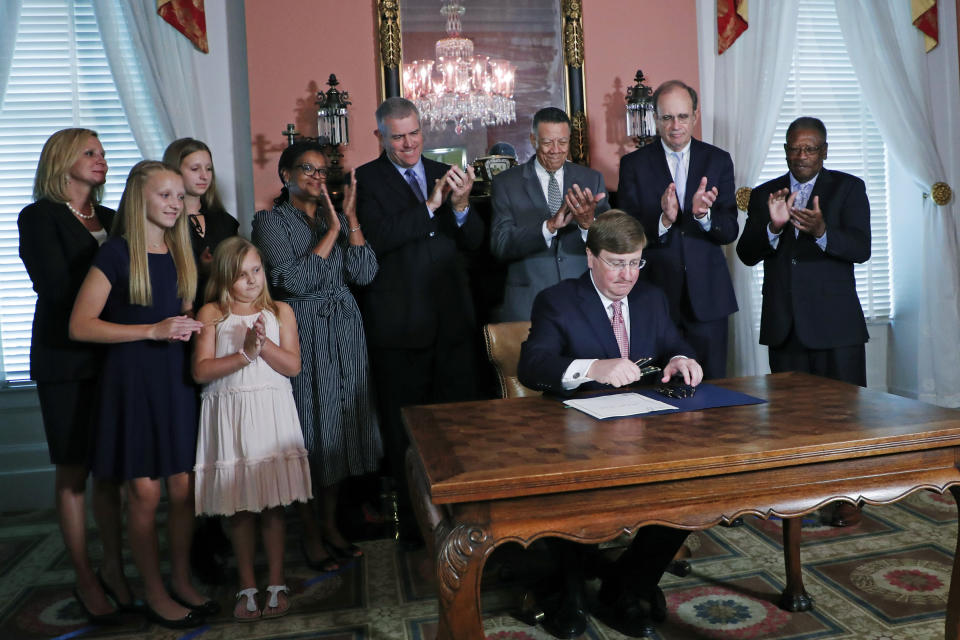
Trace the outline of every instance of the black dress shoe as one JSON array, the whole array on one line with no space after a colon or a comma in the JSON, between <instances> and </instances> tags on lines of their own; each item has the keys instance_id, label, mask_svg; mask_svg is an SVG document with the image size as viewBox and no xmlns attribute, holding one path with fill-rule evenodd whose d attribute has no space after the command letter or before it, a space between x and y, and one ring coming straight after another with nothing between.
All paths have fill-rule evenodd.
<instances>
[{"instance_id":1,"label":"black dress shoe","mask_svg":"<svg viewBox=\"0 0 960 640\"><path fill-rule=\"evenodd\" d=\"M570 640L580 636L586 631L587 621L585 607L575 598L561 598L558 604L554 606L545 606L542 621L543 626L546 631L555 637L564 640Z\"/></svg>"},{"instance_id":2,"label":"black dress shoe","mask_svg":"<svg viewBox=\"0 0 960 640\"><path fill-rule=\"evenodd\" d=\"M672 560L666 567L665 572L666 572L678 577L686 577L692 572L692 568L690 564L687 560Z\"/></svg>"},{"instance_id":3,"label":"black dress shoe","mask_svg":"<svg viewBox=\"0 0 960 640\"><path fill-rule=\"evenodd\" d=\"M598 597L597 617L608 626L625 635L632 637L642 637L651 636L654 632L656 623L663 622L667 616L667 609L664 594L657 586L646 598L629 591L613 594L609 586L606 590L602 587Z\"/></svg>"},{"instance_id":4,"label":"black dress shoe","mask_svg":"<svg viewBox=\"0 0 960 640\"><path fill-rule=\"evenodd\" d=\"M177 619L168 619L163 617L151 608L148 603L145 608L144 615L149 621L170 629L182 629L193 628L202 625L204 622L203 616L192 610L187 613L184 617Z\"/></svg>"}]
</instances>

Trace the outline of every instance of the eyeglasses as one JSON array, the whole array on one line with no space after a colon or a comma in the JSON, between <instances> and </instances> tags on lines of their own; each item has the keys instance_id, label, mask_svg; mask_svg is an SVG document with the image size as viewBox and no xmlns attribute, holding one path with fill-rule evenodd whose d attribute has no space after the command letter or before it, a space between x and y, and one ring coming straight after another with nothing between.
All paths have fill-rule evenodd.
<instances>
[{"instance_id":1,"label":"eyeglasses","mask_svg":"<svg viewBox=\"0 0 960 640\"><path fill-rule=\"evenodd\" d=\"M632 260L628 262L623 260L609 261L601 256L597 256L609 269L616 271L620 271L624 269L628 269L631 271L638 271L644 268L646 261L645 259Z\"/></svg>"},{"instance_id":2,"label":"eyeglasses","mask_svg":"<svg viewBox=\"0 0 960 640\"><path fill-rule=\"evenodd\" d=\"M315 175L324 176L328 176L328 169L325 167L315 167L310 164L302 164L297 166L302 172L305 176L310 177Z\"/></svg>"},{"instance_id":3,"label":"eyeglasses","mask_svg":"<svg viewBox=\"0 0 960 640\"><path fill-rule=\"evenodd\" d=\"M823 145L813 146L789 146L785 144L784 148L787 154L791 156L808 155L813 155L818 154L823 147Z\"/></svg>"},{"instance_id":4,"label":"eyeglasses","mask_svg":"<svg viewBox=\"0 0 960 640\"><path fill-rule=\"evenodd\" d=\"M657 116L657 120L664 124L670 124L675 120L683 124L687 123L691 119L691 114L683 113L675 115L667 114Z\"/></svg>"}]
</instances>

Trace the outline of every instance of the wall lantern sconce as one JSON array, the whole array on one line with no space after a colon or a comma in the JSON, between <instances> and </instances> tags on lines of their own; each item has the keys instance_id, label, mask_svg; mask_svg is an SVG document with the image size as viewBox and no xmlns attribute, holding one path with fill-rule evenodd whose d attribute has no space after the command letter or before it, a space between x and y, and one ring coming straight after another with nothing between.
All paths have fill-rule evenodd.
<instances>
[{"instance_id":1,"label":"wall lantern sconce","mask_svg":"<svg viewBox=\"0 0 960 640\"><path fill-rule=\"evenodd\" d=\"M642 83L646 80L641 70L638 70L634 79L636 84L627 88L626 99L626 115L627 135L633 138L638 148L647 144L653 140L656 135L656 129L654 112L655 108L652 99L653 90L648 86Z\"/></svg>"}]
</instances>

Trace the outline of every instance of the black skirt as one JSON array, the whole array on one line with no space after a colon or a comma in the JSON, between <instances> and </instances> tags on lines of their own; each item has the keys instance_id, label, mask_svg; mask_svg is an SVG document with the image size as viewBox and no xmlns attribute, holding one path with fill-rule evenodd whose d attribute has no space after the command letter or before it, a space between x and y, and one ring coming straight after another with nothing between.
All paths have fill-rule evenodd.
<instances>
[{"instance_id":1,"label":"black skirt","mask_svg":"<svg viewBox=\"0 0 960 640\"><path fill-rule=\"evenodd\" d=\"M51 463L57 465L80 465L88 468L94 432L95 416L98 400L96 377L84 380L59 382L37 382L37 389Z\"/></svg>"}]
</instances>

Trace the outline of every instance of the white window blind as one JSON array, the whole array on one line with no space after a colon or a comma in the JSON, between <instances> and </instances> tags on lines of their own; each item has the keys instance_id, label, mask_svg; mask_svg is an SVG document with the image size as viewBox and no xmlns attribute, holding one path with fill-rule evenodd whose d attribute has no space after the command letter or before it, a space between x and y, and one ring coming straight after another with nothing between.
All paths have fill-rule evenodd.
<instances>
[{"instance_id":1,"label":"white window blind","mask_svg":"<svg viewBox=\"0 0 960 640\"><path fill-rule=\"evenodd\" d=\"M91 0L23 0L8 85L0 111L0 347L0 380L7 382L26 381L29 377L29 348L35 297L29 278L18 254L19 242L16 221L20 210L32 201L33 181L42 145L53 132L67 127L84 127L97 131L106 153L109 167L103 205L116 209L129 170L141 157L119 98L103 48ZM127 32L116 36L129 40ZM124 46L129 55L132 48Z\"/></svg>"},{"instance_id":2,"label":"white window blind","mask_svg":"<svg viewBox=\"0 0 960 640\"><path fill-rule=\"evenodd\" d=\"M872 249L870 261L855 267L858 294L866 316L872 319L885 319L893 316L888 206L888 176L886 147L861 91L837 19L834 0L800 0L796 36L793 45L794 56L785 96L767 157L759 179L760 184L784 174L787 170L783 146L788 125L799 116L812 116L821 119L827 128L828 154L823 166L860 177L865 181L871 212ZM754 269L755 299L760 300L762 282L762 265ZM756 305L755 325L759 327L760 306Z\"/></svg>"}]
</instances>

